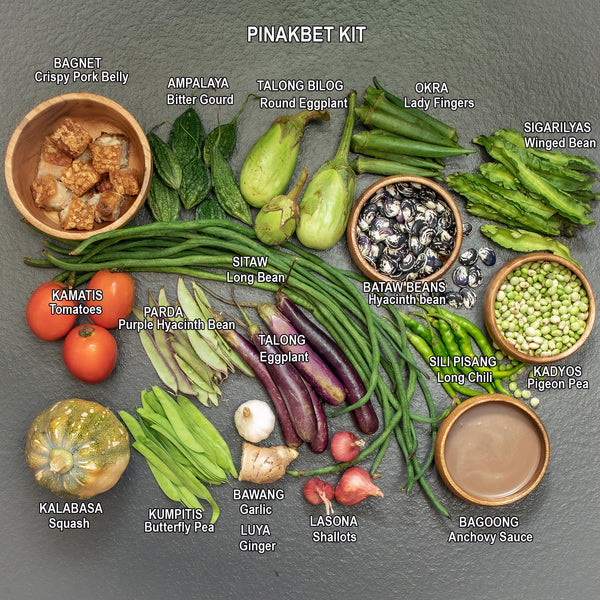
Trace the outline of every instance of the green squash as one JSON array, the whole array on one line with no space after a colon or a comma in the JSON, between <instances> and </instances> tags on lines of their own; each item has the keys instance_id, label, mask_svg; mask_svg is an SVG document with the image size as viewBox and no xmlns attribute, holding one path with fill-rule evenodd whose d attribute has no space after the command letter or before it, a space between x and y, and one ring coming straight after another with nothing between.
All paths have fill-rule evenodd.
<instances>
[{"instance_id":1,"label":"green squash","mask_svg":"<svg viewBox=\"0 0 600 600\"><path fill-rule=\"evenodd\" d=\"M61 497L73 499L90 498L108 490L116 484L129 462L130 454L129 436L124 426L110 410L95 402L79 399L68 399L56 403L35 418L29 430L25 451L27 461L38 484Z\"/></svg>"}]
</instances>

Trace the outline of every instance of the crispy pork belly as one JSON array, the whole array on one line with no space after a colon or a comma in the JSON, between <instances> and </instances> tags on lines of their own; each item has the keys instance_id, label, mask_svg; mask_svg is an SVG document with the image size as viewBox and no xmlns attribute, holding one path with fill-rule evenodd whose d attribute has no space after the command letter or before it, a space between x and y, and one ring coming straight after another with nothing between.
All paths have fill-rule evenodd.
<instances>
[{"instance_id":1,"label":"crispy pork belly","mask_svg":"<svg viewBox=\"0 0 600 600\"><path fill-rule=\"evenodd\" d=\"M63 183L59 181L51 174L47 174L39 177L32 183L31 189L35 205L50 211L60 211L71 201L72 193Z\"/></svg>"},{"instance_id":2,"label":"crispy pork belly","mask_svg":"<svg viewBox=\"0 0 600 600\"><path fill-rule=\"evenodd\" d=\"M80 125L69 118L66 118L62 125L52 134L51 139L58 148L63 152L74 158L79 157L86 149L92 140L92 138L85 128Z\"/></svg>"},{"instance_id":3,"label":"crispy pork belly","mask_svg":"<svg viewBox=\"0 0 600 600\"><path fill-rule=\"evenodd\" d=\"M94 160L94 166L98 171L102 173L128 167L129 155L129 139L123 134L103 132L100 136L93 141L90 146Z\"/></svg>"},{"instance_id":4,"label":"crispy pork belly","mask_svg":"<svg viewBox=\"0 0 600 600\"><path fill-rule=\"evenodd\" d=\"M139 185L137 177L137 170L133 168L128 168L117 171L111 171L109 177L114 191L123 195L137 195L139 192Z\"/></svg>"},{"instance_id":5,"label":"crispy pork belly","mask_svg":"<svg viewBox=\"0 0 600 600\"><path fill-rule=\"evenodd\" d=\"M112 191L112 185L110 181L108 173L102 175L95 187L96 192L99 193L110 191Z\"/></svg>"},{"instance_id":6,"label":"crispy pork belly","mask_svg":"<svg viewBox=\"0 0 600 600\"><path fill-rule=\"evenodd\" d=\"M94 194L93 198L89 202L95 204L95 219L97 222L108 221L114 221L120 216L122 207L125 200L124 196L113 191L108 191L100 193Z\"/></svg>"},{"instance_id":7,"label":"crispy pork belly","mask_svg":"<svg viewBox=\"0 0 600 600\"><path fill-rule=\"evenodd\" d=\"M100 180L100 176L90 164L85 164L78 160L74 160L70 167L66 169L61 177L61 181L70 189L73 191L76 196L81 196L88 191Z\"/></svg>"},{"instance_id":8,"label":"crispy pork belly","mask_svg":"<svg viewBox=\"0 0 600 600\"><path fill-rule=\"evenodd\" d=\"M46 137L43 144L37 169L37 177L39 178L49 174L59 180L66 168L70 166L72 162L72 158L60 150L58 148L49 137Z\"/></svg>"},{"instance_id":9,"label":"crispy pork belly","mask_svg":"<svg viewBox=\"0 0 600 600\"><path fill-rule=\"evenodd\" d=\"M82 163L87 164L91 164L92 162L92 154L89 145L84 151L78 158L78 160Z\"/></svg>"},{"instance_id":10,"label":"crispy pork belly","mask_svg":"<svg viewBox=\"0 0 600 600\"><path fill-rule=\"evenodd\" d=\"M92 165L97 172L101 174L120 169L120 145L115 145L103 146L92 143L90 146L92 157Z\"/></svg>"},{"instance_id":11,"label":"crispy pork belly","mask_svg":"<svg viewBox=\"0 0 600 600\"><path fill-rule=\"evenodd\" d=\"M73 196L71 201L59 214L59 219L61 226L65 229L90 230L94 227L95 208L93 204L89 202L84 198Z\"/></svg>"}]
</instances>

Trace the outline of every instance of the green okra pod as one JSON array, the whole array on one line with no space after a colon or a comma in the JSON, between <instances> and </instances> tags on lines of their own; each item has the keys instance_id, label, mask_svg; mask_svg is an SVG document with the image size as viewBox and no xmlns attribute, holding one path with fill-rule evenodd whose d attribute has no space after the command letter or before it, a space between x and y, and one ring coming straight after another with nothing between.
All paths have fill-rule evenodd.
<instances>
[{"instance_id":1,"label":"green okra pod","mask_svg":"<svg viewBox=\"0 0 600 600\"><path fill-rule=\"evenodd\" d=\"M356 153L365 155L374 158L378 158L391 161L432 170L443 171L444 167L443 162L438 159L429 158L381 151L367 147L361 146L355 142L354 135L350 149Z\"/></svg>"},{"instance_id":2,"label":"green okra pod","mask_svg":"<svg viewBox=\"0 0 600 600\"><path fill-rule=\"evenodd\" d=\"M399 162L375 158L357 157L350 165L357 174L366 172L389 176L390 175L410 175L426 177L440 177L439 170L431 170Z\"/></svg>"},{"instance_id":3,"label":"green okra pod","mask_svg":"<svg viewBox=\"0 0 600 600\"><path fill-rule=\"evenodd\" d=\"M385 92L386 98L392 103L403 108L408 112L416 116L440 133L451 140L456 142L458 139L456 129L437 119L421 109L406 107L403 99L399 98L381 86L376 77L373 78L373 83L376 88Z\"/></svg>"},{"instance_id":4,"label":"green okra pod","mask_svg":"<svg viewBox=\"0 0 600 600\"><path fill-rule=\"evenodd\" d=\"M353 141L354 147L363 147L374 150L407 155L434 158L442 158L465 154L471 154L476 151L472 149L466 149L459 146L445 146L433 143L429 143L418 140L411 139L403 136L375 130L364 130L353 135Z\"/></svg>"}]
</instances>

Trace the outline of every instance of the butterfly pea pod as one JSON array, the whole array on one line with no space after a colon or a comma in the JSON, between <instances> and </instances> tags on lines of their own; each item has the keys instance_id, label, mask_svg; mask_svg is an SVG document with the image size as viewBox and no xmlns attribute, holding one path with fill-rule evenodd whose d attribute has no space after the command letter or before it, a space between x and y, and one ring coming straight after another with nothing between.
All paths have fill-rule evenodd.
<instances>
[{"instance_id":1,"label":"butterfly pea pod","mask_svg":"<svg viewBox=\"0 0 600 600\"><path fill-rule=\"evenodd\" d=\"M180 414L175 401L165 392L160 388L157 387L152 390L163 408L165 414L168 421L180 440L191 449L197 452L201 452L206 451L204 447L190 432Z\"/></svg>"},{"instance_id":2,"label":"butterfly pea pod","mask_svg":"<svg viewBox=\"0 0 600 600\"><path fill-rule=\"evenodd\" d=\"M177 432L170 427L168 421L158 415L138 409L139 416L150 423L150 427L161 436L173 444L189 464L191 469L201 480L214 485L218 485L227 481L227 477L223 469L216 464L211 456L204 452L197 452L189 448L186 444L182 442Z\"/></svg>"},{"instance_id":3,"label":"butterfly pea pod","mask_svg":"<svg viewBox=\"0 0 600 600\"><path fill-rule=\"evenodd\" d=\"M181 502L182 498L179 487L160 471L155 465L148 463L148 465L157 483L165 495L171 500L175 502Z\"/></svg>"},{"instance_id":4,"label":"butterfly pea pod","mask_svg":"<svg viewBox=\"0 0 600 600\"><path fill-rule=\"evenodd\" d=\"M230 472L234 477L237 477L237 472L233 462L229 448L218 431L214 426L194 405L190 400L183 396L177 395L176 401L189 418L210 442L213 449L215 450L217 463L225 470Z\"/></svg>"},{"instance_id":5,"label":"butterfly pea pod","mask_svg":"<svg viewBox=\"0 0 600 600\"><path fill-rule=\"evenodd\" d=\"M141 393L141 399L142 407L146 409L151 410L157 414L161 414L164 416L161 405L160 404L152 391L144 390Z\"/></svg>"},{"instance_id":6,"label":"butterfly pea pod","mask_svg":"<svg viewBox=\"0 0 600 600\"><path fill-rule=\"evenodd\" d=\"M151 448L144 444L136 441L132 444L134 448L144 456L148 462L156 467L162 473L174 483L179 486L184 487L198 498L206 499L209 503L212 509L211 524L216 521L220 513L217 505L206 487L184 468L171 459L167 453L155 443Z\"/></svg>"}]
</instances>

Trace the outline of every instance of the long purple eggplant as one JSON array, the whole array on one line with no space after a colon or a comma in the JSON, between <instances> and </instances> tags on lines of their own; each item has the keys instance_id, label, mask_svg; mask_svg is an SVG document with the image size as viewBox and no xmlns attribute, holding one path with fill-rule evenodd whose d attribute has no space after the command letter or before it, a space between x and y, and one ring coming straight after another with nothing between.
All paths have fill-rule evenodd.
<instances>
[{"instance_id":1,"label":"long purple eggplant","mask_svg":"<svg viewBox=\"0 0 600 600\"><path fill-rule=\"evenodd\" d=\"M278 388L272 378L265 364L260 362L258 353L255 347L249 341L234 330L221 330L220 334L234 350L236 350L241 357L252 370L263 385L270 397L276 413L281 429L284 441L287 446L293 448L297 448L302 445L302 441L296 432L293 425L284 400Z\"/></svg>"},{"instance_id":2,"label":"long purple eggplant","mask_svg":"<svg viewBox=\"0 0 600 600\"><path fill-rule=\"evenodd\" d=\"M359 401L367 392L364 384L353 365L333 340L310 320L305 315L293 301L283 293L277 292L276 297L277 306L298 332L304 335L308 342L336 374L344 385L347 393L347 403L353 404ZM378 430L379 421L370 400L361 406L351 411L356 424L360 431L369 435Z\"/></svg>"},{"instance_id":3,"label":"long purple eggplant","mask_svg":"<svg viewBox=\"0 0 600 600\"><path fill-rule=\"evenodd\" d=\"M309 360L305 362L298 362L294 364L318 395L329 404L336 406L342 403L346 397L346 391L342 383L325 363L318 353L308 344L294 344L282 342L287 338L294 339L298 337L298 333L287 318L279 311L275 305L266 303L258 305L258 313L272 333L281 340L280 347L287 352L299 354L307 353Z\"/></svg>"},{"instance_id":4,"label":"long purple eggplant","mask_svg":"<svg viewBox=\"0 0 600 600\"><path fill-rule=\"evenodd\" d=\"M304 441L311 443L317 434L317 421L310 396L299 372L294 366L286 361L276 365L274 360L272 365L267 362L266 366L275 384L281 393L296 433ZM262 331L255 325L250 325L248 331L252 342L260 354L264 352L268 356L274 356L282 354L276 346L261 341Z\"/></svg>"},{"instance_id":5,"label":"long purple eggplant","mask_svg":"<svg viewBox=\"0 0 600 600\"><path fill-rule=\"evenodd\" d=\"M325 412L321 401L312 387L305 379L304 382L312 401L317 423L317 434L310 444L311 450L316 453L322 453L327 448L329 441L329 433L326 413Z\"/></svg>"}]
</instances>

